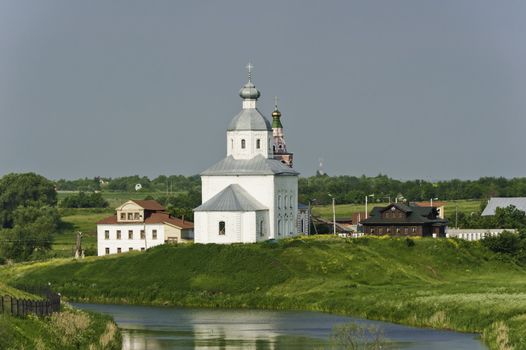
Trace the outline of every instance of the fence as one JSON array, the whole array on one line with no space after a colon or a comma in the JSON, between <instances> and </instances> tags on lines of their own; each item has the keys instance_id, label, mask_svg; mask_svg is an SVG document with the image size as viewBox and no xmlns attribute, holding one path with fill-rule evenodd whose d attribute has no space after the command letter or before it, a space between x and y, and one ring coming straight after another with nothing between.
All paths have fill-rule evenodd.
<instances>
[{"instance_id":1,"label":"fence","mask_svg":"<svg viewBox=\"0 0 526 350\"><path fill-rule=\"evenodd\" d=\"M54 293L48 289L38 289L36 294L39 294L45 297L45 300L30 300L17 298L10 296L0 296L0 313L7 313L16 316L23 317L29 314L34 314L40 316L46 316L50 315L54 312L58 312L60 309L60 294Z\"/></svg>"}]
</instances>

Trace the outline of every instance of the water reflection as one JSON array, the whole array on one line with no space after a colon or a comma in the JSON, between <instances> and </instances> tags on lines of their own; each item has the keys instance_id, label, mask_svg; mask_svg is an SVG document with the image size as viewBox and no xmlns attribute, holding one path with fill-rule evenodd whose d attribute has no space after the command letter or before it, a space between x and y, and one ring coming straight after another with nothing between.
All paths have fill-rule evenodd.
<instances>
[{"instance_id":1,"label":"water reflection","mask_svg":"<svg viewBox=\"0 0 526 350\"><path fill-rule=\"evenodd\" d=\"M475 335L415 328L392 324L312 312L283 312L260 310L232 310L165 308L118 305L74 304L78 307L113 315L123 334L123 349L135 350L152 349L182 349L231 350L235 349L264 350L287 349L323 349L328 347L328 340L335 325L353 322L364 324L373 324L382 329L385 337L394 342L388 348L405 349L441 349L478 350L484 348Z\"/></svg>"}]
</instances>

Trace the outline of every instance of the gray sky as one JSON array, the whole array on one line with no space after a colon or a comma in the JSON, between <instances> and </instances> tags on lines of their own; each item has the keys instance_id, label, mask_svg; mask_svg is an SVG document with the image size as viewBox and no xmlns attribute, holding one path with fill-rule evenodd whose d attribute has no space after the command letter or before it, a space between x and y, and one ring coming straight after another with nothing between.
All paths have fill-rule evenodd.
<instances>
[{"instance_id":1,"label":"gray sky","mask_svg":"<svg viewBox=\"0 0 526 350\"><path fill-rule=\"evenodd\" d=\"M526 1L399 0L365 1L50 1L0 0L0 173L33 171L53 179L101 176L196 174L222 158L226 152L225 133L229 120L242 109L238 91L246 81L246 64L250 59L255 66L253 80L262 94L257 107L269 118L275 95L279 96L288 147L295 155L296 168L306 177L315 174L319 157L324 159L324 170L331 175L376 175L382 173L396 178L444 179L526 175Z\"/></svg>"}]
</instances>

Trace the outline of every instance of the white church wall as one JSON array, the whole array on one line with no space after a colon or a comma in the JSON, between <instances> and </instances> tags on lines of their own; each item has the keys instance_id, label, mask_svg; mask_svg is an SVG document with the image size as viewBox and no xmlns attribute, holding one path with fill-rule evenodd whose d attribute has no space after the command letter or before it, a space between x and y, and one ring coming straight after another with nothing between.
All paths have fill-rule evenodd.
<instances>
[{"instance_id":1,"label":"white church wall","mask_svg":"<svg viewBox=\"0 0 526 350\"><path fill-rule=\"evenodd\" d=\"M283 238L298 235L297 228L297 201L298 191L297 187L298 179L296 176L276 176L274 183L274 191L276 195L275 200L275 211L276 219L274 223L275 227L274 226L275 236L271 238Z\"/></svg>"},{"instance_id":2,"label":"white church wall","mask_svg":"<svg viewBox=\"0 0 526 350\"><path fill-rule=\"evenodd\" d=\"M242 187L255 199L268 208L268 214L270 218L274 217L275 202L273 189L275 176L271 175L260 175L256 176L202 176L202 202L205 202L231 184L238 184ZM269 225L269 238L274 238L275 225Z\"/></svg>"},{"instance_id":3,"label":"white church wall","mask_svg":"<svg viewBox=\"0 0 526 350\"><path fill-rule=\"evenodd\" d=\"M271 139L272 133L268 131L227 131L227 156L231 155L236 159L250 159L259 154L263 155L266 159L272 156L271 145ZM245 148L242 148L242 140L245 140ZM257 149L257 140L260 140L260 147Z\"/></svg>"},{"instance_id":4,"label":"white church wall","mask_svg":"<svg viewBox=\"0 0 526 350\"><path fill-rule=\"evenodd\" d=\"M239 228L241 227L241 215L237 212L196 212L194 215L194 222L196 230L194 239L195 243L221 243L225 244L242 241ZM223 236L219 232L219 222L225 221L225 231Z\"/></svg>"}]
</instances>

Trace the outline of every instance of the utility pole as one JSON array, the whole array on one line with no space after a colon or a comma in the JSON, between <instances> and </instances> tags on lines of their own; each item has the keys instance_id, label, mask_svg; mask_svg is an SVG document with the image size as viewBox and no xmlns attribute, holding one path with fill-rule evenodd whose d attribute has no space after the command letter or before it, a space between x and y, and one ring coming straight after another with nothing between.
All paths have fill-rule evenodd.
<instances>
[{"instance_id":1,"label":"utility pole","mask_svg":"<svg viewBox=\"0 0 526 350\"><path fill-rule=\"evenodd\" d=\"M333 234L336 235L336 224L335 207L335 198L329 193L328 195L332 198L332 202L333 220Z\"/></svg>"},{"instance_id":2,"label":"utility pole","mask_svg":"<svg viewBox=\"0 0 526 350\"><path fill-rule=\"evenodd\" d=\"M76 240L75 259L84 258L84 253L81 246L82 232L78 231L77 234Z\"/></svg>"},{"instance_id":3,"label":"utility pole","mask_svg":"<svg viewBox=\"0 0 526 350\"><path fill-rule=\"evenodd\" d=\"M369 194L371 195L366 195L365 198L365 219L369 218L368 217L368 197L374 197L374 194Z\"/></svg>"},{"instance_id":4,"label":"utility pole","mask_svg":"<svg viewBox=\"0 0 526 350\"><path fill-rule=\"evenodd\" d=\"M457 230L458 228L458 204L456 204L455 209L455 226Z\"/></svg>"}]
</instances>

